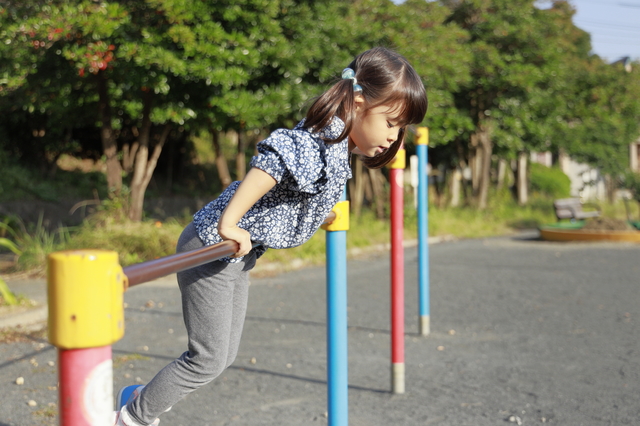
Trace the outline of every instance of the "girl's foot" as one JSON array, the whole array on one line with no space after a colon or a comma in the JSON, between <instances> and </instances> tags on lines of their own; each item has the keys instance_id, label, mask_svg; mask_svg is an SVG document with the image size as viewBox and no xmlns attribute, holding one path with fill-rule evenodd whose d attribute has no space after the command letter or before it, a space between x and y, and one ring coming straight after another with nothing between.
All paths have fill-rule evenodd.
<instances>
[{"instance_id":1,"label":"girl's foot","mask_svg":"<svg viewBox=\"0 0 640 426\"><path fill-rule=\"evenodd\" d=\"M116 400L116 408L114 426L144 426L132 419L128 412L126 407L128 403L134 400L140 393L144 387L143 385L130 385L121 389L118 394ZM150 426L158 426L160 419L156 419Z\"/></svg>"}]
</instances>

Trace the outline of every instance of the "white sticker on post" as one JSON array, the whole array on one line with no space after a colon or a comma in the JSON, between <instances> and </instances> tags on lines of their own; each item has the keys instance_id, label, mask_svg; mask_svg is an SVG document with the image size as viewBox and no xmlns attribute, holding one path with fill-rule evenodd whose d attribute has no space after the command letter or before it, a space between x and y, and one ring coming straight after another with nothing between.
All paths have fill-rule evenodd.
<instances>
[{"instance_id":1,"label":"white sticker on post","mask_svg":"<svg viewBox=\"0 0 640 426\"><path fill-rule=\"evenodd\" d=\"M113 426L113 364L112 359L108 359L97 365L85 379L84 388L82 393L83 403L83 413L86 420L93 426Z\"/></svg>"}]
</instances>

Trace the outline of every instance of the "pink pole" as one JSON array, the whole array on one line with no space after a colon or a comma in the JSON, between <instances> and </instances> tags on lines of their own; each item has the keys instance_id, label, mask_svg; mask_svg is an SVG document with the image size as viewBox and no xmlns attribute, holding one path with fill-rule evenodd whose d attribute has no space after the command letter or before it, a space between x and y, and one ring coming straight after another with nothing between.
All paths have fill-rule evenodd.
<instances>
[{"instance_id":1,"label":"pink pole","mask_svg":"<svg viewBox=\"0 0 640 426\"><path fill-rule=\"evenodd\" d=\"M391 206L391 324L392 364L392 393L402 394L405 390L404 381L404 263L403 236L403 176L404 172L403 168L392 168L390 172Z\"/></svg>"},{"instance_id":2,"label":"pink pole","mask_svg":"<svg viewBox=\"0 0 640 426\"><path fill-rule=\"evenodd\" d=\"M112 351L110 346L82 349L59 350L59 364L60 426L113 426L113 385L112 362Z\"/></svg>"}]
</instances>

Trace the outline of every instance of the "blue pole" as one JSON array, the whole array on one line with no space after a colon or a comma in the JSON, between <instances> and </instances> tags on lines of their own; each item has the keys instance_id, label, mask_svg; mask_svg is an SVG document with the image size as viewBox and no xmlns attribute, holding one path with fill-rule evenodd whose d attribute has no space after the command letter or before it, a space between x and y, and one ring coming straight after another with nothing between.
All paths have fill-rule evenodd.
<instances>
[{"instance_id":1,"label":"blue pole","mask_svg":"<svg viewBox=\"0 0 640 426\"><path fill-rule=\"evenodd\" d=\"M348 426L348 349L347 326L347 270L346 231L348 227L348 214L349 208L348 201L342 201L334 208L337 218L330 224L322 226L326 229L327 285L326 293L327 303L327 371L328 393L328 426Z\"/></svg>"},{"instance_id":2,"label":"blue pole","mask_svg":"<svg viewBox=\"0 0 640 426\"><path fill-rule=\"evenodd\" d=\"M430 334L429 265L428 226L428 178L427 173L428 151L428 128L420 127L416 145L417 145L418 165L418 210L419 270L419 325L421 335L426 336Z\"/></svg>"}]
</instances>

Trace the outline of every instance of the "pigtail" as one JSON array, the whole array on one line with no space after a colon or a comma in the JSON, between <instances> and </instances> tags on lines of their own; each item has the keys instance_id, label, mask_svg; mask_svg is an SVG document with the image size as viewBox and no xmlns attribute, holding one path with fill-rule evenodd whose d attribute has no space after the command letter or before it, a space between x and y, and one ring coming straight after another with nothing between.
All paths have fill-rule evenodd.
<instances>
[{"instance_id":1,"label":"pigtail","mask_svg":"<svg viewBox=\"0 0 640 426\"><path fill-rule=\"evenodd\" d=\"M335 143L342 141L349 135L355 115L355 96L354 94L352 80L340 80L314 101L307 113L304 126L309 129L314 129L319 130L330 124L333 117L339 117L345 124L343 132L335 139L327 139L326 142Z\"/></svg>"},{"instance_id":2,"label":"pigtail","mask_svg":"<svg viewBox=\"0 0 640 426\"><path fill-rule=\"evenodd\" d=\"M347 67L355 71L357 83L362 88L362 95L365 99L365 110L386 104L391 105L397 103L400 107L398 114L398 121L402 126L421 123L427 111L428 103L425 89L420 77L409 63L402 55L382 47L375 47L357 56ZM341 142L351 133L355 117L355 102L354 79L348 78L339 81L314 101L307 114L305 128L319 130L330 124L333 117L340 117L346 125L343 131L335 140L326 140L326 142ZM363 163L369 168L381 168L393 160L405 139L405 129L401 129L396 140L387 150L373 157L363 157Z\"/></svg>"}]
</instances>

